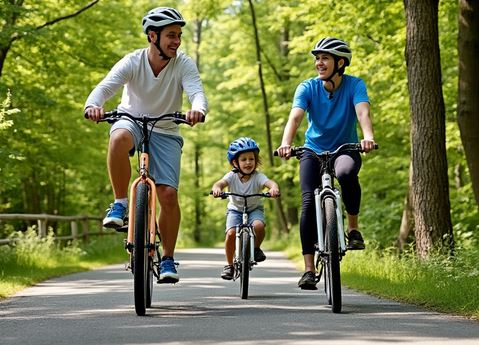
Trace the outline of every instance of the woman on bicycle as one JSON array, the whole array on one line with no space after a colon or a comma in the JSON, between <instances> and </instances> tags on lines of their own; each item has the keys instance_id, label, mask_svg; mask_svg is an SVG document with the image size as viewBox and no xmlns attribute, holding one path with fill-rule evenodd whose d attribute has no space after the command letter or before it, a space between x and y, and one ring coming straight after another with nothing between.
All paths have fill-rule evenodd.
<instances>
[{"instance_id":1,"label":"woman on bicycle","mask_svg":"<svg viewBox=\"0 0 479 345\"><path fill-rule=\"evenodd\" d=\"M214 184L212 188L212 193L215 197L219 196L223 189L228 186L230 192L244 195L261 193L265 187L269 189L268 191L272 197L278 197L280 193L279 188L276 182L267 178L264 174L257 171L257 167L260 165L259 148L256 142L252 139L248 137L242 137L233 141L229 146L227 153L227 158L232 168L232 170ZM236 226L242 224L242 215L244 200L238 197L230 196L229 202L227 208L226 228L225 253L227 264L224 268L221 277L226 280L231 280L234 276L234 267L233 263L235 247ZM265 236L265 226L264 211L261 197L252 197L248 199L248 223L254 227L255 236L254 255L256 262L261 262L265 260L266 256L260 248Z\"/></svg>"},{"instance_id":2,"label":"woman on bicycle","mask_svg":"<svg viewBox=\"0 0 479 345\"><path fill-rule=\"evenodd\" d=\"M182 28L185 24L183 17L175 8L159 7L149 11L143 18L142 26L148 40L148 47L131 52L117 62L108 74L92 91L85 104L85 112L89 119L96 121L103 117L104 112L103 105L123 87L121 102L118 106L118 111L138 116L142 114L157 115L181 111L183 91L188 95L192 108L186 112L186 120L194 125L207 113L207 102L197 67L192 59L178 49L181 43ZM150 141L150 172L157 186L157 194L161 209L159 219L159 228L161 236L164 256L161 261L159 282L176 283L179 279L173 258L180 222L180 211L177 192L179 181L181 156L183 141L176 124L171 121L159 121L152 130ZM111 205L103 222L104 227L114 228L123 226L128 206L128 187L131 175L129 155L134 153L134 147L139 145L143 135L136 125L127 120L119 120L111 127L107 164L115 200Z\"/></svg>"},{"instance_id":3,"label":"woman on bicycle","mask_svg":"<svg viewBox=\"0 0 479 345\"><path fill-rule=\"evenodd\" d=\"M371 151L375 146L372 123L370 117L370 108L366 85L362 79L344 74L346 67L351 63L352 53L346 42L332 37L325 37L316 44L311 52L315 59L315 67L319 77L308 79L299 84L296 90L288 120L284 130L281 146L277 150L280 157L289 158L291 153L291 146L297 130L306 112L307 112L308 127L305 133L305 147L319 154L325 151L332 151L345 143L358 142L357 123L359 122L363 136L360 144L365 152ZM320 185L319 162L307 149L300 159L300 181L302 193L302 209L300 225L300 234L305 267L305 271L297 285L303 289L316 289L314 256L317 239L314 199L314 190ZM360 206L361 190L358 175L361 165L361 156L356 151L339 155L334 162L335 173L340 184L348 221L348 249L364 249L365 245L361 234L358 229L358 217Z\"/></svg>"}]
</instances>

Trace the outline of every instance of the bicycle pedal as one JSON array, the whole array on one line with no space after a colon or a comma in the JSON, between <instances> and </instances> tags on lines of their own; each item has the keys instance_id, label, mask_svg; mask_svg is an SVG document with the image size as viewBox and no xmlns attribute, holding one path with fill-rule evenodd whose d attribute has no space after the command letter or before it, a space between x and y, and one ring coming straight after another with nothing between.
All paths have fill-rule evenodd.
<instances>
[{"instance_id":1,"label":"bicycle pedal","mask_svg":"<svg viewBox=\"0 0 479 345\"><path fill-rule=\"evenodd\" d=\"M127 233L128 231L128 225L124 225L124 226L116 228L115 227L116 232L123 233Z\"/></svg>"}]
</instances>

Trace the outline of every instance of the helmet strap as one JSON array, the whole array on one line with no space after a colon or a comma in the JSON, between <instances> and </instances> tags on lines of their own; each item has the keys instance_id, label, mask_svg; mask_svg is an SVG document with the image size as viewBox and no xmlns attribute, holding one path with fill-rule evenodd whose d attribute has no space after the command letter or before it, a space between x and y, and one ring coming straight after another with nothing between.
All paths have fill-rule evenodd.
<instances>
[{"instance_id":1,"label":"helmet strap","mask_svg":"<svg viewBox=\"0 0 479 345\"><path fill-rule=\"evenodd\" d=\"M158 49L160 58L161 58L164 60L170 60L171 58L172 57L168 57L161 48L160 45L160 38L161 28L160 30L155 32L157 33L157 38L155 42L154 43L155 47Z\"/></svg>"},{"instance_id":2,"label":"helmet strap","mask_svg":"<svg viewBox=\"0 0 479 345\"><path fill-rule=\"evenodd\" d=\"M242 175L243 176L248 176L253 174L255 170L254 170L250 173L246 173L242 171L240 167L233 164L232 172L234 173L238 173Z\"/></svg>"},{"instance_id":3,"label":"helmet strap","mask_svg":"<svg viewBox=\"0 0 479 345\"><path fill-rule=\"evenodd\" d=\"M328 90L328 99L332 99L333 98L333 94L334 88L335 90L335 84L333 80L333 78L337 73L338 75L338 63L339 59L335 56L334 57L334 67L333 71L329 77L323 80L323 81L327 83L328 82L332 85L332 89L333 91L329 92Z\"/></svg>"}]
</instances>

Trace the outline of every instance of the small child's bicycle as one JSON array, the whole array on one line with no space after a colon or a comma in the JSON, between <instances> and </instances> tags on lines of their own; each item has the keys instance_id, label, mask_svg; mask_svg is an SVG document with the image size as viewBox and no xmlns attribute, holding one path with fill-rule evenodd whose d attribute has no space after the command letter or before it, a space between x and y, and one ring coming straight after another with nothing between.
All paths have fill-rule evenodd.
<instances>
[{"instance_id":1,"label":"small child's bicycle","mask_svg":"<svg viewBox=\"0 0 479 345\"><path fill-rule=\"evenodd\" d=\"M236 231L235 252L233 266L234 264L234 273L233 280L240 279L240 297L243 299L248 299L249 277L250 272L257 263L254 256L254 246L255 234L253 226L248 225L247 203L247 199L251 197L271 197L269 193L250 194L246 195L229 192L222 192L218 197L222 199L225 199L230 196L234 196L243 198L244 202L242 214L242 224L236 225Z\"/></svg>"},{"instance_id":2,"label":"small child's bicycle","mask_svg":"<svg viewBox=\"0 0 479 345\"><path fill-rule=\"evenodd\" d=\"M135 311L138 316L144 316L147 308L151 307L153 290L153 275L158 281L161 258L160 244L161 240L156 217L156 186L149 174L149 142L152 129L156 122L164 120L171 120L178 124L190 124L186 119L185 115L179 112L165 114L158 116L141 115L137 117L115 110L105 113L104 118L97 122L107 122L111 124L121 119L128 119L134 123L141 129L143 134L141 142L138 148L138 169L139 175L130 186L128 224L116 229L119 232L126 232L125 248L130 255L129 267L134 275L134 291Z\"/></svg>"}]
</instances>

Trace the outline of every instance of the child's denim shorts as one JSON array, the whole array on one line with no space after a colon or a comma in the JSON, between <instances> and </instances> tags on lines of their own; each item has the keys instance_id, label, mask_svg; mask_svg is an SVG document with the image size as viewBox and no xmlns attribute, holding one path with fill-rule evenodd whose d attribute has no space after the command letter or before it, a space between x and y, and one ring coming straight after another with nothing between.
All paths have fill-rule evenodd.
<instances>
[{"instance_id":1,"label":"child's denim shorts","mask_svg":"<svg viewBox=\"0 0 479 345\"><path fill-rule=\"evenodd\" d=\"M226 227L225 231L228 231L228 229L233 228L238 225L242 225L242 212L237 211L228 209L226 215ZM248 225L252 225L253 221L258 220L265 224L264 211L264 207L258 207L248 213Z\"/></svg>"}]
</instances>

